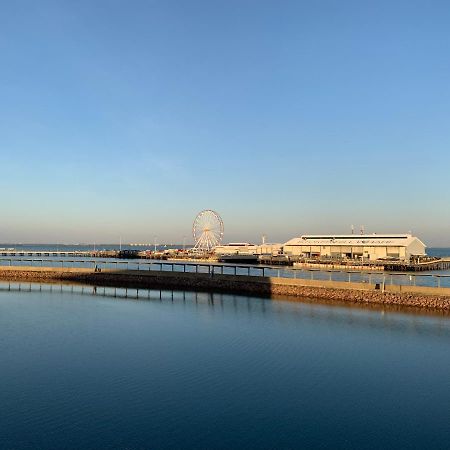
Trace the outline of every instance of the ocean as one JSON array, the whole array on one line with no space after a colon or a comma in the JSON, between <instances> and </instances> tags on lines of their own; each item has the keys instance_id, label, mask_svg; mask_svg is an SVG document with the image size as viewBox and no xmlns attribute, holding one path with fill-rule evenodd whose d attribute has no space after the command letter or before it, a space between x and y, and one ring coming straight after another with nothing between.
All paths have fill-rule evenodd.
<instances>
[{"instance_id":1,"label":"ocean","mask_svg":"<svg viewBox=\"0 0 450 450\"><path fill-rule=\"evenodd\" d=\"M29 285L29 292L8 289L8 285L0 282L0 343L1 365L0 403L0 448L5 449L143 449L147 448L220 449L240 448L377 449L446 449L450 440L450 359L447 354L450 343L450 318L442 315L414 315L387 310L365 309L250 297L177 291L143 291L138 299L112 298L112 292L77 286Z\"/></svg>"}]
</instances>

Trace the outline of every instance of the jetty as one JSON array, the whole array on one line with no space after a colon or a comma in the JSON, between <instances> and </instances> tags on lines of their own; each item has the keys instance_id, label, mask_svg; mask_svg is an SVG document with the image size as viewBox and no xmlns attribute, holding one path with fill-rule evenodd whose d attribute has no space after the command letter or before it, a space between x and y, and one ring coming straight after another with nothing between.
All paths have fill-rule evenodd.
<instances>
[{"instance_id":1,"label":"jetty","mask_svg":"<svg viewBox=\"0 0 450 450\"><path fill-rule=\"evenodd\" d=\"M232 266L233 272L227 274L225 265L161 263L148 263L148 270L130 269L110 269L102 268L97 265L91 268L16 266L0 266L0 281L34 283L72 283L103 287L112 287L136 289L173 289L206 292L220 292L232 294L251 295L273 298L280 296L309 299L319 299L344 303L370 304L433 309L450 313L450 287L440 285L445 276L434 276L438 282L434 287L414 284L404 285L392 283L392 273L390 284L384 275L381 281L370 273L367 281L352 277L352 273L348 272L348 280L332 280L332 271L327 279L316 279L312 270L310 278L290 278L279 276L268 276L270 268L259 268L260 273L256 274L247 267L245 272L238 272L239 266ZM166 265L172 270L163 270Z\"/></svg>"},{"instance_id":2,"label":"jetty","mask_svg":"<svg viewBox=\"0 0 450 450\"><path fill-rule=\"evenodd\" d=\"M335 269L370 270L377 270L389 272L425 272L446 270L450 270L450 258L424 258L420 260L408 262L400 261L371 261L363 262L351 260L339 259L301 259L289 258L287 261L286 258L275 258L270 256L259 259L260 263L268 265L281 265L297 267L297 268L304 267L314 268L327 270L331 268Z\"/></svg>"},{"instance_id":3,"label":"jetty","mask_svg":"<svg viewBox=\"0 0 450 450\"><path fill-rule=\"evenodd\" d=\"M419 260L418 262L406 263L399 262L397 263L384 263L384 270L388 271L415 272L433 271L442 270L446 270L450 269L450 258L431 258L424 260Z\"/></svg>"},{"instance_id":4,"label":"jetty","mask_svg":"<svg viewBox=\"0 0 450 450\"><path fill-rule=\"evenodd\" d=\"M35 257L39 256L56 257L88 257L97 252L89 251L59 251L37 250L0 250L0 256L14 256L12 257L26 256Z\"/></svg>"},{"instance_id":5,"label":"jetty","mask_svg":"<svg viewBox=\"0 0 450 450\"><path fill-rule=\"evenodd\" d=\"M100 250L78 251L62 251L40 250L4 250L0 250L0 256L9 257L61 257L76 257L74 258L92 257L132 259L141 257L139 252L136 250Z\"/></svg>"}]
</instances>

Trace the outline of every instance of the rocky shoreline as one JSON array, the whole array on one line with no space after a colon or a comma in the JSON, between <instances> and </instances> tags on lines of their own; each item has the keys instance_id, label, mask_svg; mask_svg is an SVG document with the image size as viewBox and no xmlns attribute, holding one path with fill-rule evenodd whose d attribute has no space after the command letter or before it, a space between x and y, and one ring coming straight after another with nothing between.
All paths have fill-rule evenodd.
<instances>
[{"instance_id":1,"label":"rocky shoreline","mask_svg":"<svg viewBox=\"0 0 450 450\"><path fill-rule=\"evenodd\" d=\"M399 307L421 308L445 311L450 311L450 288L443 288L399 286L390 286L382 287L373 284L291 279L250 276L214 275L199 273L187 273L152 271L110 270L100 272L88 269L41 268L30 267L0 267L0 280L17 282L80 283L98 286L124 287L141 289L170 289L189 290L261 296L265 297L282 296L293 298L321 299L330 302L376 305L391 305Z\"/></svg>"}]
</instances>

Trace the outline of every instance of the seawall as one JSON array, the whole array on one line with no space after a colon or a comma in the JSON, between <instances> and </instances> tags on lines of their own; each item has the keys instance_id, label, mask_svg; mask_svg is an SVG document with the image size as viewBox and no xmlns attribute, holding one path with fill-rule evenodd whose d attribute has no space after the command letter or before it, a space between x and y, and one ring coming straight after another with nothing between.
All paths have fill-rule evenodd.
<instances>
[{"instance_id":1,"label":"seawall","mask_svg":"<svg viewBox=\"0 0 450 450\"><path fill-rule=\"evenodd\" d=\"M252 295L268 297L277 296L317 299L322 299L330 301L364 304L390 305L450 311L450 288L388 285L384 287L375 284L331 281L325 280L311 280L248 276L242 276L196 273L189 273L158 271L108 270L96 273L93 269L75 268L1 267L0 272L0 280L22 282L56 282L79 283L101 286L139 288L148 288L190 290Z\"/></svg>"}]
</instances>

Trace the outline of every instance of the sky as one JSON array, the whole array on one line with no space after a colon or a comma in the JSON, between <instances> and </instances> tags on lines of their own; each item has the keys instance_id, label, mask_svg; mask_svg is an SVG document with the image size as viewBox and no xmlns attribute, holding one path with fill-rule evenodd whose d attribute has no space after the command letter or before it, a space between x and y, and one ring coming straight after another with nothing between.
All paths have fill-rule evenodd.
<instances>
[{"instance_id":1,"label":"sky","mask_svg":"<svg viewBox=\"0 0 450 450\"><path fill-rule=\"evenodd\" d=\"M368 233L401 233L412 231L430 246L450 246L450 26L449 1L281 0L106 0L18 0L0 2L0 176L1 202L0 241L33 243L128 242L173 242L191 241L192 221L203 208L217 210L225 224L224 241L260 242L262 233L272 242L282 242L302 234L344 234L363 225Z\"/></svg>"}]
</instances>

